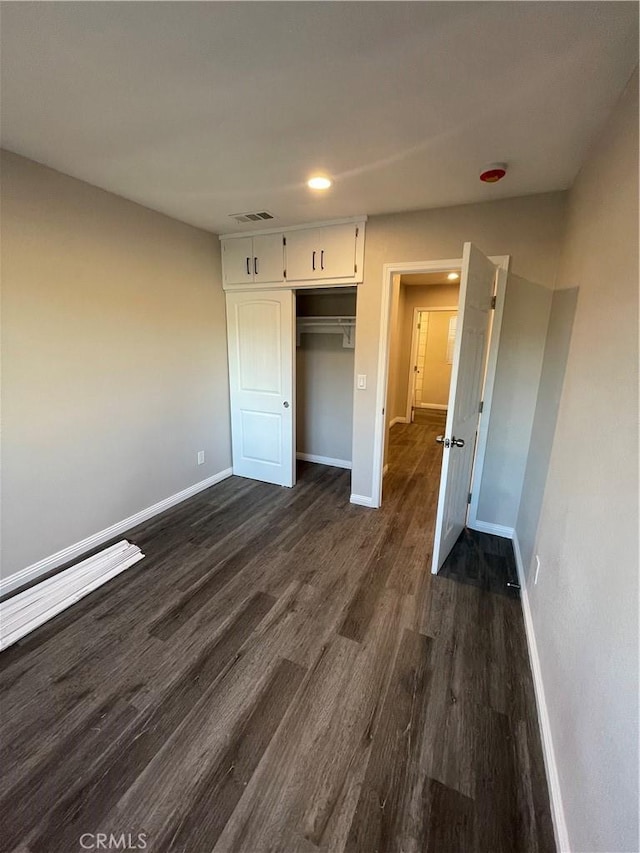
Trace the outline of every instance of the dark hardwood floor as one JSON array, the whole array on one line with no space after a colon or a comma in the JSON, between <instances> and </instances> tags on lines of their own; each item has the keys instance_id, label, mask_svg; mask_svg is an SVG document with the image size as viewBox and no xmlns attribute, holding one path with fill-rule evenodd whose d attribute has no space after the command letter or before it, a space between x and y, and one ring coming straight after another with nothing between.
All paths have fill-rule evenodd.
<instances>
[{"instance_id":1,"label":"dark hardwood floor","mask_svg":"<svg viewBox=\"0 0 640 853\"><path fill-rule=\"evenodd\" d=\"M550 851L555 849L522 617L517 594L500 588L500 573L508 575L510 554L504 542L476 537L463 545L472 556L466 578L460 552L435 579L428 573L441 450L434 442L436 424L394 426L383 508L377 512L349 504L349 472L302 463L298 485L292 491L234 477L128 533L147 558L0 655L2 728L0 797L3 851L70 853L96 841L86 833L124 834L131 850L145 832L146 850L193 853L349 851L355 853Z\"/></svg>"}]
</instances>

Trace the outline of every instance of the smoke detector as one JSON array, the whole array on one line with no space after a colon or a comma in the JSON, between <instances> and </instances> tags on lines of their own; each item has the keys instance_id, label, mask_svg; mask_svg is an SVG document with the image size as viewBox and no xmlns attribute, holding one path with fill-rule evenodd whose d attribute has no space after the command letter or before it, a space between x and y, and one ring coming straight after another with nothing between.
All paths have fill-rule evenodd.
<instances>
[{"instance_id":1,"label":"smoke detector","mask_svg":"<svg viewBox=\"0 0 640 853\"><path fill-rule=\"evenodd\" d=\"M230 218L234 219L237 223L242 224L249 222L258 222L275 219L274 215L267 211L260 211L256 212L251 212L231 214Z\"/></svg>"},{"instance_id":2,"label":"smoke detector","mask_svg":"<svg viewBox=\"0 0 640 853\"><path fill-rule=\"evenodd\" d=\"M507 163L493 163L483 168L479 176L481 181L487 183L495 183L501 180L505 176L507 169Z\"/></svg>"}]
</instances>

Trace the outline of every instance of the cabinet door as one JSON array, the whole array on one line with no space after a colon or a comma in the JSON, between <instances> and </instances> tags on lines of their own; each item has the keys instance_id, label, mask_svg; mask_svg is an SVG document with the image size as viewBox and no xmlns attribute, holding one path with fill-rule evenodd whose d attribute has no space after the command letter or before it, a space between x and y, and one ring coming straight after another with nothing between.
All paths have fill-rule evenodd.
<instances>
[{"instance_id":1,"label":"cabinet door","mask_svg":"<svg viewBox=\"0 0 640 853\"><path fill-rule=\"evenodd\" d=\"M356 234L356 224L345 224L343 225L329 226L317 229L320 254L319 258L321 278L337 279L342 278L353 278L355 270Z\"/></svg>"},{"instance_id":2,"label":"cabinet door","mask_svg":"<svg viewBox=\"0 0 640 853\"><path fill-rule=\"evenodd\" d=\"M253 279L255 283L274 283L284 281L284 259L283 234L254 235L253 242Z\"/></svg>"},{"instance_id":3,"label":"cabinet door","mask_svg":"<svg viewBox=\"0 0 640 853\"><path fill-rule=\"evenodd\" d=\"M288 281L323 279L355 278L356 224L342 224L289 232L287 236L286 259L287 275Z\"/></svg>"},{"instance_id":4,"label":"cabinet door","mask_svg":"<svg viewBox=\"0 0 640 853\"><path fill-rule=\"evenodd\" d=\"M250 283L254 281L253 266L253 241L251 237L224 240L222 244L222 260L225 284L241 284Z\"/></svg>"},{"instance_id":5,"label":"cabinet door","mask_svg":"<svg viewBox=\"0 0 640 853\"><path fill-rule=\"evenodd\" d=\"M317 243L317 233L319 229L303 229L286 233L286 268L288 281L300 281L321 278L322 276L320 269L319 250Z\"/></svg>"}]
</instances>

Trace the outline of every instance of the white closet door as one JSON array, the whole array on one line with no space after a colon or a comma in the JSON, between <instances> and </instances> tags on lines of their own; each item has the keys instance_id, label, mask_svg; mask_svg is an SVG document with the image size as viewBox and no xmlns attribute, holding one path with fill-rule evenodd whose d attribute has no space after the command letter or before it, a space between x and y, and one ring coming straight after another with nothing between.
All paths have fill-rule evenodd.
<instances>
[{"instance_id":1,"label":"white closet door","mask_svg":"<svg viewBox=\"0 0 640 853\"><path fill-rule=\"evenodd\" d=\"M437 573L465 526L482 388L492 297L495 285L496 267L472 243L465 243L460 284L458 316L445 434L438 439L443 445L443 458L435 530L432 571Z\"/></svg>"},{"instance_id":2,"label":"white closet door","mask_svg":"<svg viewBox=\"0 0 640 853\"><path fill-rule=\"evenodd\" d=\"M291 487L295 482L294 410L294 389L295 317L293 290L226 293L232 434L233 471L235 475Z\"/></svg>"}]
</instances>

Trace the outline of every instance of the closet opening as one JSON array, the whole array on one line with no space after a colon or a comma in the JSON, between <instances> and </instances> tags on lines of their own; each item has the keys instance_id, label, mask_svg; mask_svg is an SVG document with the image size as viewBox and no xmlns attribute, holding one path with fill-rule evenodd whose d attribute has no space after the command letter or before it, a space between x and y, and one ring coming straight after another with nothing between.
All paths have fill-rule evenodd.
<instances>
[{"instance_id":1,"label":"closet opening","mask_svg":"<svg viewBox=\"0 0 640 853\"><path fill-rule=\"evenodd\" d=\"M321 464L350 470L352 466L353 409L357 287L334 287L296 290L296 457L299 462Z\"/></svg>"}]
</instances>

